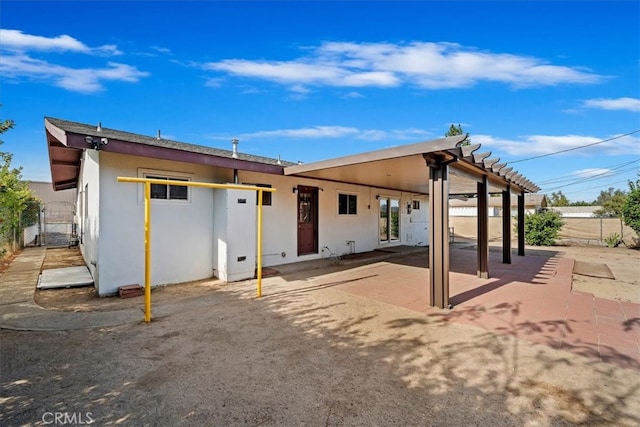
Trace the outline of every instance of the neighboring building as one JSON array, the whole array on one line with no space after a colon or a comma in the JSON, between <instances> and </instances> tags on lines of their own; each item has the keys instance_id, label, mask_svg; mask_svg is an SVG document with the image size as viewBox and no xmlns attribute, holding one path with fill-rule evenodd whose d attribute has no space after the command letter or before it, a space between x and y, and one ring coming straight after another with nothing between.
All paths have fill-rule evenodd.
<instances>
[{"instance_id":1,"label":"neighboring building","mask_svg":"<svg viewBox=\"0 0 640 427\"><path fill-rule=\"evenodd\" d=\"M51 247L58 246L67 246L73 241L74 227L76 193L75 189L55 191L52 182L30 181L28 186L40 202L40 206L32 205L26 209L37 209L39 210L37 223L26 227L23 232L24 245L43 245Z\"/></svg>"},{"instance_id":2,"label":"neighboring building","mask_svg":"<svg viewBox=\"0 0 640 427\"><path fill-rule=\"evenodd\" d=\"M449 215L457 217L477 217L477 198L452 198L449 202ZM525 214L534 213L543 208L548 207L548 201L545 195L541 194L525 194L524 201ZM488 210L489 217L497 217L502 216L502 197L489 197ZM511 196L511 216L517 215L517 196Z\"/></svg>"},{"instance_id":3,"label":"neighboring building","mask_svg":"<svg viewBox=\"0 0 640 427\"><path fill-rule=\"evenodd\" d=\"M595 212L603 208L600 206L577 206L555 207L551 207L551 209L560 213L563 218L599 218L600 216Z\"/></svg>"},{"instance_id":4,"label":"neighboring building","mask_svg":"<svg viewBox=\"0 0 640 427\"><path fill-rule=\"evenodd\" d=\"M118 182L117 177L156 178L195 182L248 184L276 188L274 193L263 193L263 266L270 266L401 245L423 246L436 239L441 252L449 252L445 236L446 226L430 227L430 221L445 221L449 187L457 194L476 192L477 183L468 177L480 177L490 192L510 187L516 195L538 190L536 186L514 171L500 174L494 163L485 160L488 154L478 156L472 153L480 146L460 147L461 137L451 137L307 164L300 164L246 154L235 143L229 151L146 136L52 118L44 118L54 189L60 190L74 189L78 242L100 295L114 294L120 286L144 282L144 220L143 185ZM152 184L151 230L152 284L157 285L204 279L216 276L229 282L254 277L256 262L256 192ZM430 284L448 290L448 264L442 262L435 267L442 284ZM436 194L440 209L436 219L430 217L429 192ZM438 306L446 306L446 300L439 299Z\"/></svg>"}]
</instances>

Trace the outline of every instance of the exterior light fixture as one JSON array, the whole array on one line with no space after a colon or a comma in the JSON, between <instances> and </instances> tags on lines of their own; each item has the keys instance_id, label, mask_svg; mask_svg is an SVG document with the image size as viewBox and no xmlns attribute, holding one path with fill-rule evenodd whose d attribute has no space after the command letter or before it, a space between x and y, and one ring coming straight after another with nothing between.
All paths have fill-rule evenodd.
<instances>
[{"instance_id":1,"label":"exterior light fixture","mask_svg":"<svg viewBox=\"0 0 640 427\"><path fill-rule=\"evenodd\" d=\"M91 136L85 136L85 142L89 145L95 150L99 150L104 146L108 144L108 139L104 137L99 138L95 138Z\"/></svg>"}]
</instances>

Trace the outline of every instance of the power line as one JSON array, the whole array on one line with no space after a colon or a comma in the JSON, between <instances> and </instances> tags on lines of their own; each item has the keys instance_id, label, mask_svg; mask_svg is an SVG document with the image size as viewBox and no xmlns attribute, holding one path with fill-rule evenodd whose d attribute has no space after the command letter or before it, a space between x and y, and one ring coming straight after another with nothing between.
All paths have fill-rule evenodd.
<instances>
[{"instance_id":1,"label":"power line","mask_svg":"<svg viewBox=\"0 0 640 427\"><path fill-rule=\"evenodd\" d=\"M607 139L588 144L580 146L562 150L555 152L545 154L522 159L513 161L509 161L509 165L516 163L550 156L563 153L580 149L608 142L640 132L640 129L628 133L620 135Z\"/></svg>"},{"instance_id":2,"label":"power line","mask_svg":"<svg viewBox=\"0 0 640 427\"><path fill-rule=\"evenodd\" d=\"M637 169L635 167L627 169L619 170L615 173L611 173L610 171L603 172L589 177L582 178L570 183L557 186L545 189L545 191L552 191L557 189L561 189L565 187L576 185L591 181L611 177ZM637 161L627 163L630 164Z\"/></svg>"},{"instance_id":3,"label":"power line","mask_svg":"<svg viewBox=\"0 0 640 427\"><path fill-rule=\"evenodd\" d=\"M572 180L587 178L587 177L578 177L574 174L570 175L566 175L554 178L552 178L542 181L536 181L536 184L541 185L546 185L555 184L568 181L574 181ZM640 159L629 162L621 163L613 165L604 166L597 169L606 169L609 171L613 171L634 163L640 162Z\"/></svg>"}]
</instances>

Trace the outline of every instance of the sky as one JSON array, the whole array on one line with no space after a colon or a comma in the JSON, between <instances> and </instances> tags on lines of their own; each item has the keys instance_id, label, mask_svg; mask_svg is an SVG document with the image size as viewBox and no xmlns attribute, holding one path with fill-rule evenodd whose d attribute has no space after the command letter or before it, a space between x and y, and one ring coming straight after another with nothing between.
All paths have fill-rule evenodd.
<instances>
[{"instance_id":1,"label":"sky","mask_svg":"<svg viewBox=\"0 0 640 427\"><path fill-rule=\"evenodd\" d=\"M13 154L12 166L21 167L24 180L51 181L43 118L52 117L147 135L213 147L231 149L231 139L238 138L240 152L305 163L440 138L452 124L461 126L481 152L489 152L539 186L545 195L560 191L572 201L592 201L609 188L628 190L628 181L640 179L640 0L579 1L283 1L138 1L1 1L0 8L0 120L13 120L16 127L2 134L0 150Z\"/></svg>"}]
</instances>

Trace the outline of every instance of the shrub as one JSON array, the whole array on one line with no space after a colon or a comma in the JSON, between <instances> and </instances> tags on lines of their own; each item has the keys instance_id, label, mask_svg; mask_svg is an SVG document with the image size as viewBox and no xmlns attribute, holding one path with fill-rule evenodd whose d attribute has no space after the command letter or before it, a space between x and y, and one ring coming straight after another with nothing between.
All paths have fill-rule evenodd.
<instances>
[{"instance_id":1,"label":"shrub","mask_svg":"<svg viewBox=\"0 0 640 427\"><path fill-rule=\"evenodd\" d=\"M531 214L527 214L524 219L525 241L527 244L537 246L551 246L555 244L561 228L563 224L560 213L552 210L544 210Z\"/></svg>"},{"instance_id":2,"label":"shrub","mask_svg":"<svg viewBox=\"0 0 640 427\"><path fill-rule=\"evenodd\" d=\"M617 247L622 241L620 235L617 233L613 233L604 239L605 244L609 247Z\"/></svg>"}]
</instances>

